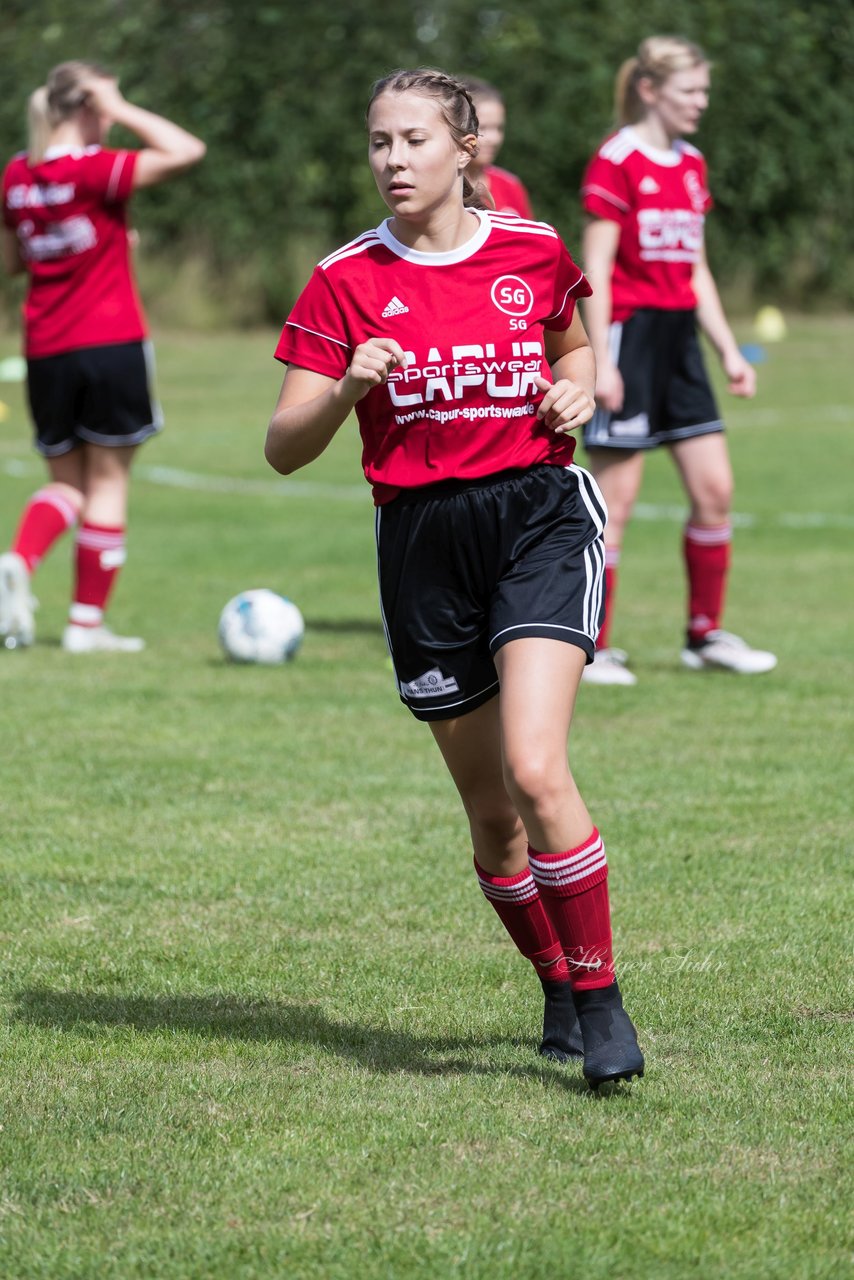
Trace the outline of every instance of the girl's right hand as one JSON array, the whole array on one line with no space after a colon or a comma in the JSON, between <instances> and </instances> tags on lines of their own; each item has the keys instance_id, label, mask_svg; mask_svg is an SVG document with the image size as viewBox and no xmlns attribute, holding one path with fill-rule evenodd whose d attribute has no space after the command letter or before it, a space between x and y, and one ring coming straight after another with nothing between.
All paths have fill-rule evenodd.
<instances>
[{"instance_id":1,"label":"girl's right hand","mask_svg":"<svg viewBox=\"0 0 854 1280\"><path fill-rule=\"evenodd\" d=\"M597 405L608 412L618 412L623 406L625 395L624 383L620 371L616 365L610 362L602 362L597 365L597 371L595 397Z\"/></svg>"},{"instance_id":2,"label":"girl's right hand","mask_svg":"<svg viewBox=\"0 0 854 1280\"><path fill-rule=\"evenodd\" d=\"M93 75L81 82L81 92L85 95L84 99L85 105L97 115L103 118L112 119L125 101L118 87L118 81L115 77Z\"/></svg>"},{"instance_id":3,"label":"girl's right hand","mask_svg":"<svg viewBox=\"0 0 854 1280\"><path fill-rule=\"evenodd\" d=\"M373 387L386 383L389 375L396 367L406 367L405 353L399 343L392 339L380 338L372 338L356 347L350 365L342 381L346 392L355 403L362 399Z\"/></svg>"}]
</instances>

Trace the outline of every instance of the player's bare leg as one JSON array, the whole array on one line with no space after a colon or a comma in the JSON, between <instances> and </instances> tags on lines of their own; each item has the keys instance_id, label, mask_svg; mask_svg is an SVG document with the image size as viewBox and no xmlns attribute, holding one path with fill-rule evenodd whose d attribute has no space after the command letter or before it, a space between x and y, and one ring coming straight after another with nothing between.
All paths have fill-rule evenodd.
<instances>
[{"instance_id":1,"label":"player's bare leg","mask_svg":"<svg viewBox=\"0 0 854 1280\"><path fill-rule=\"evenodd\" d=\"M540 979L544 995L543 1032L539 1052L545 1057L562 1063L584 1051L563 947L541 901L528 866L528 837L516 808L506 791L501 747L499 698L494 698L474 712L452 720L433 722L430 726L460 794L469 822L479 884L521 953L530 960Z\"/></svg>"},{"instance_id":2,"label":"player's bare leg","mask_svg":"<svg viewBox=\"0 0 854 1280\"><path fill-rule=\"evenodd\" d=\"M688 615L686 645L682 652L682 662L692 670L724 670L741 674L759 674L772 670L776 663L776 656L767 651L753 649L741 638L723 630L721 626L731 554L733 477L725 435L717 432L681 441L671 446L671 452L690 502L690 511L684 532L683 548L688 582Z\"/></svg>"},{"instance_id":3,"label":"player's bare leg","mask_svg":"<svg viewBox=\"0 0 854 1280\"><path fill-rule=\"evenodd\" d=\"M130 470L136 446L109 447L88 443L83 446L83 483L84 501L76 551L76 578L68 625L63 634L63 647L71 653L116 652L137 652L144 648L144 641L137 637L118 636L103 624L103 615L118 573L125 560L125 533Z\"/></svg>"},{"instance_id":4,"label":"player's bare leg","mask_svg":"<svg viewBox=\"0 0 854 1280\"><path fill-rule=\"evenodd\" d=\"M506 644L495 657L501 688L499 704L505 785L523 821L529 840L529 861L535 881L569 963L573 995L584 1044L584 1074L591 1086L643 1074L644 1062L633 1025L624 1010L614 971L605 849L572 776L567 757L567 740L586 654L581 648L563 641L528 636Z\"/></svg>"},{"instance_id":5,"label":"player's bare leg","mask_svg":"<svg viewBox=\"0 0 854 1280\"><path fill-rule=\"evenodd\" d=\"M68 453L46 460L50 479L31 496L23 511L10 549L0 556L0 637L6 649L24 648L34 643L35 637L34 613L38 603L31 592L31 579L37 567L56 542L72 527L78 518L83 504L81 450L72 448Z\"/></svg>"},{"instance_id":6,"label":"player's bare leg","mask_svg":"<svg viewBox=\"0 0 854 1280\"><path fill-rule=\"evenodd\" d=\"M593 664L586 667L583 676L585 683L633 685L637 679L627 667L627 656L624 650L611 646L610 639L619 564L626 526L630 520L643 478L644 456L643 452L608 449L591 449L589 456L589 468L600 488L608 511L608 518L604 535L606 556L605 616L597 642L597 649Z\"/></svg>"}]
</instances>

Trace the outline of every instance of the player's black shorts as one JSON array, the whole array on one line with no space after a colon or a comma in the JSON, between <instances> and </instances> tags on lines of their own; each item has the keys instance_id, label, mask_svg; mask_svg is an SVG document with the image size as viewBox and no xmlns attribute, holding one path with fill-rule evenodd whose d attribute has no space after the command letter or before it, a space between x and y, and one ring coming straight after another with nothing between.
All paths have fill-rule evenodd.
<instances>
[{"instance_id":1,"label":"player's black shorts","mask_svg":"<svg viewBox=\"0 0 854 1280\"><path fill-rule=\"evenodd\" d=\"M612 324L610 331L611 353L621 373L625 389L624 405L616 414L599 408L584 429L584 443L587 449L602 448L631 450L650 449L696 436L723 431L723 426L702 357L693 310L640 309L625 322Z\"/></svg>"},{"instance_id":2,"label":"player's black shorts","mask_svg":"<svg viewBox=\"0 0 854 1280\"><path fill-rule=\"evenodd\" d=\"M472 481L444 482L406 492L377 510L376 525L381 603L385 631L401 699L421 720L449 719L472 711L499 692L493 654L511 639L534 636L562 640L581 647L591 662L603 612L605 503L592 476L579 466L539 465L528 470L514 470Z\"/></svg>"},{"instance_id":3,"label":"player's black shorts","mask_svg":"<svg viewBox=\"0 0 854 1280\"><path fill-rule=\"evenodd\" d=\"M133 342L82 348L52 356L28 360L28 396L36 433L36 449L46 457L58 456L71 450L82 441L113 447L138 444L162 428L162 415L150 388L151 350L149 343Z\"/></svg>"}]
</instances>

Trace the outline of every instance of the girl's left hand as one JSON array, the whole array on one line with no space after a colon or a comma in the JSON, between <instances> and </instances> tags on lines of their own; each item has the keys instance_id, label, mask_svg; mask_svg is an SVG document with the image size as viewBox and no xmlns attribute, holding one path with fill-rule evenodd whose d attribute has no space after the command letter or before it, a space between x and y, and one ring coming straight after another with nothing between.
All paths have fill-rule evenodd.
<instances>
[{"instance_id":1,"label":"girl's left hand","mask_svg":"<svg viewBox=\"0 0 854 1280\"><path fill-rule=\"evenodd\" d=\"M745 398L751 398L755 395L756 387L756 373L754 368L738 350L722 358L722 367L728 380L728 389L730 393Z\"/></svg>"},{"instance_id":2,"label":"girl's left hand","mask_svg":"<svg viewBox=\"0 0 854 1280\"><path fill-rule=\"evenodd\" d=\"M544 377L538 376L535 382L539 390L546 393L537 410L537 417L544 421L545 425L558 433L567 434L583 425L592 418L595 408L595 401L593 396L581 386L566 379L560 379L552 385Z\"/></svg>"},{"instance_id":3,"label":"girl's left hand","mask_svg":"<svg viewBox=\"0 0 854 1280\"><path fill-rule=\"evenodd\" d=\"M101 118L107 121L112 121L125 103L124 99L119 89L117 77L93 74L80 82L81 92L84 96L84 103Z\"/></svg>"}]
</instances>

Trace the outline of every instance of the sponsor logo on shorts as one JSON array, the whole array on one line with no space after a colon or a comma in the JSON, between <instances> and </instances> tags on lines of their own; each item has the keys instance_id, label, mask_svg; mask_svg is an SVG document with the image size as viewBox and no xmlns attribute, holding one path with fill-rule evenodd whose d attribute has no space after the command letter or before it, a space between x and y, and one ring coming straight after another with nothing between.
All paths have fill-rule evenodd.
<instances>
[{"instance_id":1,"label":"sponsor logo on shorts","mask_svg":"<svg viewBox=\"0 0 854 1280\"><path fill-rule=\"evenodd\" d=\"M624 420L611 420L609 431L612 436L649 436L649 416L645 413L641 413L632 418Z\"/></svg>"},{"instance_id":2,"label":"sponsor logo on shorts","mask_svg":"<svg viewBox=\"0 0 854 1280\"><path fill-rule=\"evenodd\" d=\"M459 687L455 677L445 677L438 668L433 668L417 678L404 684L404 691L411 697L421 698L430 697L436 697L446 694L459 692Z\"/></svg>"}]
</instances>

